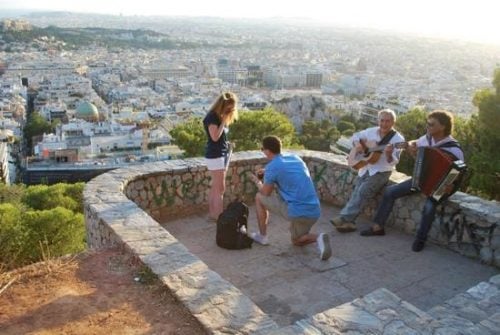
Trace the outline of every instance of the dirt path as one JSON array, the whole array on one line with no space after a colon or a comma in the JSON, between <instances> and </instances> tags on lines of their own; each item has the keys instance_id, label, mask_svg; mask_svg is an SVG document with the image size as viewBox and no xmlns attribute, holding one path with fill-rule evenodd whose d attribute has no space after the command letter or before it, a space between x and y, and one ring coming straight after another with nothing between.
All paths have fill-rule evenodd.
<instances>
[{"instance_id":1,"label":"dirt path","mask_svg":"<svg viewBox=\"0 0 500 335\"><path fill-rule=\"evenodd\" d=\"M86 253L71 259L58 260L32 265L12 272L0 274L0 310L0 334L107 334L187 334L191 335L206 334L202 327L176 299L161 284L155 277L125 254L116 250L107 250L98 252Z\"/></svg>"}]
</instances>

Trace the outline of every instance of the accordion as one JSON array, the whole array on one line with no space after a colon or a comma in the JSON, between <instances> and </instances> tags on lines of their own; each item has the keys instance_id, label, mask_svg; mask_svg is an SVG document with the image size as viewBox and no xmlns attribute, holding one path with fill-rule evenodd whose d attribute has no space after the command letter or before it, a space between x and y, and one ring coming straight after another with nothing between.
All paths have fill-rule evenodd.
<instances>
[{"instance_id":1,"label":"accordion","mask_svg":"<svg viewBox=\"0 0 500 335\"><path fill-rule=\"evenodd\" d=\"M447 193L445 193L447 186L451 184L466 171L466 166L464 162L460 160L455 160L446 153L438 148L428 147L418 147L416 160L413 173L412 186L412 190L421 192L435 201L439 203Z\"/></svg>"}]
</instances>

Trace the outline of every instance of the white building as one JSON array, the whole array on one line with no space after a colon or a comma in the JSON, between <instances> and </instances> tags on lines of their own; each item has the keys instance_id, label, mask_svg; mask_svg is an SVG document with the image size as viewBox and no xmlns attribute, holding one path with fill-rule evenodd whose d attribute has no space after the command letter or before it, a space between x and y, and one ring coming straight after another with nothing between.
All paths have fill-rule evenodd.
<instances>
[{"instance_id":1,"label":"white building","mask_svg":"<svg viewBox=\"0 0 500 335\"><path fill-rule=\"evenodd\" d=\"M10 157L8 144L4 142L0 142L0 181L1 183L10 184L9 162L9 157Z\"/></svg>"}]
</instances>

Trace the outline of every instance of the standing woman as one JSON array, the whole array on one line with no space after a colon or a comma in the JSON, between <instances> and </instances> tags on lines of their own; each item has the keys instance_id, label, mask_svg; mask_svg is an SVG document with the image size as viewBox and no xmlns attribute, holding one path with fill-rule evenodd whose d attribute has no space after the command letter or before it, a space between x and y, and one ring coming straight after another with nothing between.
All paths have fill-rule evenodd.
<instances>
[{"instance_id":1,"label":"standing woman","mask_svg":"<svg viewBox=\"0 0 500 335\"><path fill-rule=\"evenodd\" d=\"M223 210L223 197L225 190L225 182L226 170L229 163L230 145L227 139L228 126L236 119L238 115L236 107L237 103L237 98L235 94L231 92L223 92L217 99L203 120L204 128L208 138L207 142L205 155L207 167L211 175L211 186L208 199L209 205L209 221L215 221Z\"/></svg>"}]
</instances>

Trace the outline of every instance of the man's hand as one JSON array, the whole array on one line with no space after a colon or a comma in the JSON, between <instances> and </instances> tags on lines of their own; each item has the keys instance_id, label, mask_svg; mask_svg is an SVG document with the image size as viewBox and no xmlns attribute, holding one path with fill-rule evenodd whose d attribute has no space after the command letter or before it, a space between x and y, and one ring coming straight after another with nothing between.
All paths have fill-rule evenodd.
<instances>
[{"instance_id":1,"label":"man's hand","mask_svg":"<svg viewBox=\"0 0 500 335\"><path fill-rule=\"evenodd\" d=\"M407 150L411 155L415 157L417 152L417 148L416 141L410 141L408 144Z\"/></svg>"},{"instance_id":2,"label":"man's hand","mask_svg":"<svg viewBox=\"0 0 500 335\"><path fill-rule=\"evenodd\" d=\"M445 186L444 193L448 195L451 194L454 188L453 182L452 184L449 184Z\"/></svg>"},{"instance_id":3,"label":"man's hand","mask_svg":"<svg viewBox=\"0 0 500 335\"><path fill-rule=\"evenodd\" d=\"M365 148L361 142L355 142L354 145L354 147L357 153L363 153L365 150Z\"/></svg>"},{"instance_id":4,"label":"man's hand","mask_svg":"<svg viewBox=\"0 0 500 335\"><path fill-rule=\"evenodd\" d=\"M255 174L251 173L249 178L250 178L251 181L255 183L258 188L259 184L262 185L262 182Z\"/></svg>"},{"instance_id":5,"label":"man's hand","mask_svg":"<svg viewBox=\"0 0 500 335\"><path fill-rule=\"evenodd\" d=\"M394 150L394 146L392 144L388 144L384 149L385 155L386 153L387 161L390 163L394 160L392 155Z\"/></svg>"}]
</instances>

